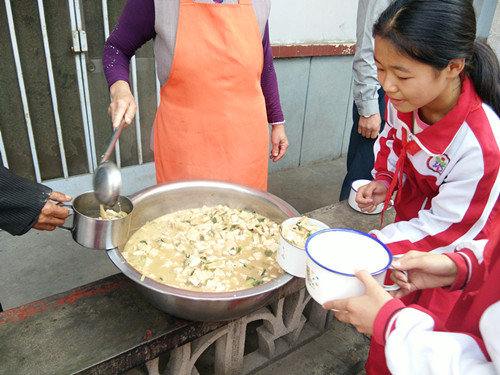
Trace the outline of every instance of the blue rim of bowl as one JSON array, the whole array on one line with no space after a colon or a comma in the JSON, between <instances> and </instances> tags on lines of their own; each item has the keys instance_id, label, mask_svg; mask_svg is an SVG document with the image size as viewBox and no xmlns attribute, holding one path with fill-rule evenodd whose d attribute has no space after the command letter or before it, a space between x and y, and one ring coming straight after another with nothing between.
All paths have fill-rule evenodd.
<instances>
[{"instance_id":1,"label":"blue rim of bowl","mask_svg":"<svg viewBox=\"0 0 500 375\"><path fill-rule=\"evenodd\" d=\"M392 255L390 251L385 244L376 238L366 233L357 230L345 228L327 228L314 233L306 240L305 247L306 252L309 259L310 259L319 266L331 272L342 275L354 277L356 275L349 273L345 273L334 270L327 267L319 263L313 258L309 252L308 246L310 241L316 236L321 234L321 233L333 231L351 232L362 235L371 239L375 241L382 246L389 256L389 261L386 266L379 270L371 273L372 277L378 275L386 271L389 267L392 262Z\"/></svg>"}]
</instances>

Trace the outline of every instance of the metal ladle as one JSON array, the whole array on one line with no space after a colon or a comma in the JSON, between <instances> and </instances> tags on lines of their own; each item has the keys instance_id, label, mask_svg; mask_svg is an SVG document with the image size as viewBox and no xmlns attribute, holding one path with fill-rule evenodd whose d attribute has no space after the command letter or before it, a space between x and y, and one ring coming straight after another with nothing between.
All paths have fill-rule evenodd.
<instances>
[{"instance_id":1,"label":"metal ladle","mask_svg":"<svg viewBox=\"0 0 500 375\"><path fill-rule=\"evenodd\" d=\"M118 168L114 162L108 160L122 131L125 124L123 119L119 127L114 132L108 147L103 156L99 165L94 173L93 182L95 195L99 202L106 206L114 206L118 200L122 183L121 174Z\"/></svg>"}]
</instances>

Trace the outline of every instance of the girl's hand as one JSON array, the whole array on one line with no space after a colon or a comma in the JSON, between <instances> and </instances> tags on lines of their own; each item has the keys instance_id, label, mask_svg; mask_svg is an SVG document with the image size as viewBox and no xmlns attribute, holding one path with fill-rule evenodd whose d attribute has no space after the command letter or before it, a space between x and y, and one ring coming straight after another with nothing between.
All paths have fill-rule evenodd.
<instances>
[{"instance_id":1,"label":"girl's hand","mask_svg":"<svg viewBox=\"0 0 500 375\"><path fill-rule=\"evenodd\" d=\"M365 284L365 295L356 297L349 298L330 301L323 304L324 309L328 309L341 310L335 312L335 317L345 323L353 324L359 332L372 335L374 322L379 311L386 302L393 298L365 269L355 272L356 277Z\"/></svg>"},{"instance_id":2,"label":"girl's hand","mask_svg":"<svg viewBox=\"0 0 500 375\"><path fill-rule=\"evenodd\" d=\"M378 205L384 201L388 189L386 185L379 181L372 181L368 184L360 187L357 192L356 197L356 202L361 210L368 212L372 212L376 209Z\"/></svg>"},{"instance_id":3,"label":"girl's hand","mask_svg":"<svg viewBox=\"0 0 500 375\"><path fill-rule=\"evenodd\" d=\"M129 84L125 81L118 80L110 88L111 102L108 108L108 114L111 116L113 128L118 128L123 118L126 126L130 124L134 118L137 110L137 105L131 92Z\"/></svg>"},{"instance_id":4,"label":"girl's hand","mask_svg":"<svg viewBox=\"0 0 500 375\"><path fill-rule=\"evenodd\" d=\"M407 271L408 277L404 273L393 270L390 278L402 288L393 294L396 298L400 298L408 294L417 290L449 286L454 282L457 272L457 265L446 255L415 251L410 251L402 257L392 263L392 265L396 270Z\"/></svg>"},{"instance_id":5,"label":"girl's hand","mask_svg":"<svg viewBox=\"0 0 500 375\"><path fill-rule=\"evenodd\" d=\"M276 162L284 156L289 145L285 132L284 124L278 124L272 125L271 136L272 150L269 158Z\"/></svg>"}]
</instances>

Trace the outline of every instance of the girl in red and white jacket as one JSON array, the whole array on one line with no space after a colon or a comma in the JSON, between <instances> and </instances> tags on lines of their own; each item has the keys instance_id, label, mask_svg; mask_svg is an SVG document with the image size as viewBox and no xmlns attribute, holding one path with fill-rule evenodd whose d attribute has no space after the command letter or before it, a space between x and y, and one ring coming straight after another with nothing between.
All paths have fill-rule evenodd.
<instances>
[{"instance_id":1,"label":"girl in red and white jacket","mask_svg":"<svg viewBox=\"0 0 500 375\"><path fill-rule=\"evenodd\" d=\"M430 251L436 253L450 252L462 241L487 239L493 230L491 223L500 210L497 200L500 194L500 69L495 54L485 42L476 39L476 25L474 11L470 0L394 0L374 24L375 56L379 80L386 93L387 103L386 125L375 146L376 157L373 182L359 189L356 200L362 210L373 211L378 204L385 201L385 209L394 195L395 223L371 233L387 245L393 254L403 254L411 250ZM444 320L460 294L434 289L411 294L403 299L405 304L416 303L427 308ZM382 350L373 340L366 369L369 374L387 374Z\"/></svg>"},{"instance_id":2,"label":"girl in red and white jacket","mask_svg":"<svg viewBox=\"0 0 500 375\"><path fill-rule=\"evenodd\" d=\"M327 302L323 306L328 309L342 310L335 313L336 317L343 322L353 324L360 332L372 335L374 340L384 347L387 366L392 374L424 374L429 375L464 374L473 375L500 374L500 258L500 234L497 230L491 240L469 241L461 249L454 253L436 254L413 251L409 252L393 264L396 269L407 271L407 276L401 272L394 272L392 277L401 288L394 296L401 296L418 289L449 286L448 291L463 289L463 292L446 320L441 320L432 313L418 305L405 306L403 302L387 293L367 271L357 271L356 276L365 284L365 296ZM487 241L485 254L489 254L488 261L483 261L483 247Z\"/></svg>"}]
</instances>

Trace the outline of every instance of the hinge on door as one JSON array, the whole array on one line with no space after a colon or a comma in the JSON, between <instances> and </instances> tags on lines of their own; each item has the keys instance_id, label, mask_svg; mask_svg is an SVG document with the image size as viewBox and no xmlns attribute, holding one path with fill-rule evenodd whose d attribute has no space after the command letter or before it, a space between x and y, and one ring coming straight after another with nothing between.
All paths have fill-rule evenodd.
<instances>
[{"instance_id":1,"label":"hinge on door","mask_svg":"<svg viewBox=\"0 0 500 375\"><path fill-rule=\"evenodd\" d=\"M83 30L73 30L72 34L73 46L71 47L73 54L77 54L89 51L88 50L86 34L87 33Z\"/></svg>"}]
</instances>

